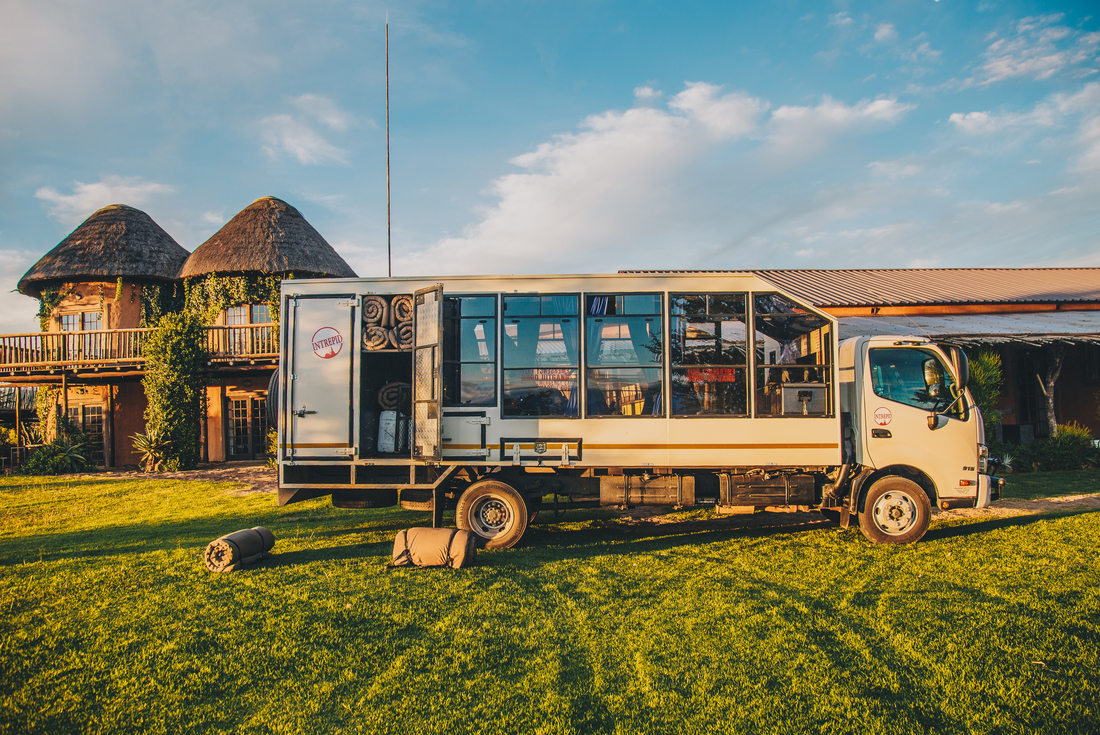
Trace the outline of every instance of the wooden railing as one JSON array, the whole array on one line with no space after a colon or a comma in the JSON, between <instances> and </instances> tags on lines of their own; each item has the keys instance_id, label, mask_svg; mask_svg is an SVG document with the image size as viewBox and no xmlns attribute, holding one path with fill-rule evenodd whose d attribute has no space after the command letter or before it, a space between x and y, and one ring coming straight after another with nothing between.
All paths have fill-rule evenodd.
<instances>
[{"instance_id":1,"label":"wooden railing","mask_svg":"<svg viewBox=\"0 0 1100 735\"><path fill-rule=\"evenodd\" d=\"M122 329L118 330L37 333L0 335L0 370L29 370L85 367L144 363L144 342L151 329ZM277 329L274 325L206 327L206 344L209 360L219 362L261 358L277 358L279 350Z\"/></svg>"},{"instance_id":2,"label":"wooden railing","mask_svg":"<svg viewBox=\"0 0 1100 735\"><path fill-rule=\"evenodd\" d=\"M277 357L279 352L277 328L273 325L265 325L259 326L248 325L242 326L207 327L207 351L209 359L220 362L261 357Z\"/></svg>"}]
</instances>

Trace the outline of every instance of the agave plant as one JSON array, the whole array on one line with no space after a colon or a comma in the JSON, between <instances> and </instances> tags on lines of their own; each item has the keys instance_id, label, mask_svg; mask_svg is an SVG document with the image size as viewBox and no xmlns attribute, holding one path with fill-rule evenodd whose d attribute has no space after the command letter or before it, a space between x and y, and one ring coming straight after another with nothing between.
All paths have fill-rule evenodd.
<instances>
[{"instance_id":1,"label":"agave plant","mask_svg":"<svg viewBox=\"0 0 1100 735\"><path fill-rule=\"evenodd\" d=\"M78 472L87 469L91 463L85 453L85 444L81 442L73 442L65 435L56 438L47 447L53 454L53 460L58 466L60 471Z\"/></svg>"},{"instance_id":2,"label":"agave plant","mask_svg":"<svg viewBox=\"0 0 1100 735\"><path fill-rule=\"evenodd\" d=\"M146 433L139 433L132 436L134 450L141 455L141 466L145 472L157 472L167 470L167 455L170 443L160 430L148 429Z\"/></svg>"}]
</instances>

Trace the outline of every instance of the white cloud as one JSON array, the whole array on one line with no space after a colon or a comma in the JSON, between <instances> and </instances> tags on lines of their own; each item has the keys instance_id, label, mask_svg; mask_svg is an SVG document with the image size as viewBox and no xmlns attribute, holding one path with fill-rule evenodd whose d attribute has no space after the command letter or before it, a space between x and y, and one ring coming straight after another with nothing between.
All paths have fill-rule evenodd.
<instances>
[{"instance_id":1,"label":"white cloud","mask_svg":"<svg viewBox=\"0 0 1100 735\"><path fill-rule=\"evenodd\" d=\"M207 212L202 214L201 219L207 223L219 226L225 223L224 210L217 212Z\"/></svg>"},{"instance_id":2,"label":"white cloud","mask_svg":"<svg viewBox=\"0 0 1100 735\"><path fill-rule=\"evenodd\" d=\"M848 13L844 11L829 15L829 20L827 26L844 27L853 23L853 20Z\"/></svg>"},{"instance_id":3,"label":"white cloud","mask_svg":"<svg viewBox=\"0 0 1100 735\"><path fill-rule=\"evenodd\" d=\"M319 164L329 162L346 163L347 151L336 147L327 141L308 124L288 114L272 114L259 121L259 125L263 150L270 156L274 158L282 154L290 155L304 165Z\"/></svg>"},{"instance_id":4,"label":"white cloud","mask_svg":"<svg viewBox=\"0 0 1100 735\"><path fill-rule=\"evenodd\" d=\"M799 158L813 153L828 145L835 136L855 130L864 130L895 123L916 105L899 102L891 98L861 101L854 105L847 105L826 96L818 106L782 106L775 110L768 123L768 142L781 159Z\"/></svg>"},{"instance_id":5,"label":"white cloud","mask_svg":"<svg viewBox=\"0 0 1100 735\"><path fill-rule=\"evenodd\" d=\"M914 176L923 170L923 166L901 160L881 161L869 162L868 167L872 169L876 174L886 177L892 180L907 178Z\"/></svg>"},{"instance_id":6,"label":"white cloud","mask_svg":"<svg viewBox=\"0 0 1100 735\"><path fill-rule=\"evenodd\" d=\"M636 87L633 91L635 97L638 102L644 104L650 104L655 102L662 96L662 92L647 85Z\"/></svg>"},{"instance_id":7,"label":"white cloud","mask_svg":"<svg viewBox=\"0 0 1100 735\"><path fill-rule=\"evenodd\" d=\"M398 272L574 271L582 269L652 265L655 260L674 265L680 244L693 243L694 258L704 246L722 248L738 211L740 199L775 178L787 167L820 154L835 138L893 124L911 107L891 99L864 100L851 106L829 98L814 106L782 106L769 115L767 101L704 83L689 83L662 108L642 107L593 115L583 121L578 132L559 135L510 161L523 170L496 179L486 191L496 202L478 210L479 220L457 237L446 237L421 252L400 257Z\"/></svg>"},{"instance_id":8,"label":"white cloud","mask_svg":"<svg viewBox=\"0 0 1100 735\"><path fill-rule=\"evenodd\" d=\"M1063 19L1064 13L1024 18L1017 23L1014 36L998 37L992 33L992 42L983 54L983 61L975 74L964 82L962 86L984 86L1015 78L1048 79L1069 68L1094 61L1094 46L1100 42L1100 33L1086 33L1063 26L1054 25Z\"/></svg>"},{"instance_id":9,"label":"white cloud","mask_svg":"<svg viewBox=\"0 0 1100 735\"><path fill-rule=\"evenodd\" d=\"M126 204L140 209L158 195L175 193L175 188L171 185L149 182L137 177L108 176L95 183L74 182L72 194L63 194L51 187L41 187L34 193L37 198L49 204L49 214L60 222L69 225L78 224L99 209L110 204Z\"/></svg>"},{"instance_id":10,"label":"white cloud","mask_svg":"<svg viewBox=\"0 0 1100 735\"><path fill-rule=\"evenodd\" d=\"M347 130L352 121L351 115L338 107L333 100L325 96L312 94L303 94L293 100L294 105L303 113L313 118L330 129L338 132L342 132Z\"/></svg>"},{"instance_id":11,"label":"white cloud","mask_svg":"<svg viewBox=\"0 0 1100 735\"><path fill-rule=\"evenodd\" d=\"M897 33L894 24L888 23L879 23L876 27L874 35L874 40L878 42L889 42L897 39Z\"/></svg>"}]
</instances>

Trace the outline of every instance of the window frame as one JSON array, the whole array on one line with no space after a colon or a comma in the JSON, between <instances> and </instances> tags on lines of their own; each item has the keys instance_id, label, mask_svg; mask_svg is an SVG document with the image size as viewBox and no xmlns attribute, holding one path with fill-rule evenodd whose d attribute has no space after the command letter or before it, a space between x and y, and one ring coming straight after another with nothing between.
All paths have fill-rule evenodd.
<instances>
[{"instance_id":1,"label":"window frame","mask_svg":"<svg viewBox=\"0 0 1100 735\"><path fill-rule=\"evenodd\" d=\"M658 291L638 291L632 290L583 292L581 304L582 333L579 358L581 363L580 387L581 399L579 414L586 419L669 419L668 395L670 351L669 336L669 293L666 289ZM650 365L620 365L590 366L589 361L589 319L596 316L656 318L660 321L659 335L661 342L660 360ZM591 389L590 370L620 370L624 369L657 370L659 385L657 394L661 400L661 413L619 414L590 414L588 397ZM608 298L623 297L624 301L629 296L651 296L657 298L657 312L653 314L623 314L601 315L589 314L589 298Z\"/></svg>"},{"instance_id":2,"label":"window frame","mask_svg":"<svg viewBox=\"0 0 1100 735\"><path fill-rule=\"evenodd\" d=\"M581 333L583 331L585 294L578 291L518 293L500 293L498 305L498 359L497 364L498 386L498 404L502 420L574 420L584 418L584 339ZM576 319L578 328L577 341L577 361L572 367L539 367L508 368L505 363L505 340L510 339L505 332L510 319L543 319ZM576 370L577 409L574 414L537 414L521 415L506 413L505 398L505 377L508 372L524 370ZM559 297L570 296L576 298L576 312L567 315L563 314L542 315L540 306L540 314L507 316L506 311L506 299L511 298L530 298Z\"/></svg>"},{"instance_id":3,"label":"window frame","mask_svg":"<svg viewBox=\"0 0 1100 735\"><path fill-rule=\"evenodd\" d=\"M784 293L778 289L749 291L750 328L747 335L751 369L749 388L751 392L751 417L761 419L835 419L838 415L838 376L836 372L836 364L838 347L837 336L838 323L826 313L802 301L797 297ZM762 296L777 296L812 315L824 320L825 324L812 331L819 331L825 327L829 329L827 337L823 333L820 345L823 351L827 348L828 362L802 365L796 364L758 362L756 352L757 318L756 298ZM827 404L825 412L807 415L791 413L761 414L759 410L758 393L759 387L758 372L764 368L819 368L825 378L825 399Z\"/></svg>"},{"instance_id":4,"label":"window frame","mask_svg":"<svg viewBox=\"0 0 1100 735\"><path fill-rule=\"evenodd\" d=\"M477 298L493 299L493 314L489 317L484 315L464 317L460 313L453 317L448 317L444 306L443 327L446 336L448 321L456 323L459 329L457 344L458 348L458 359L447 360L446 337L442 340L444 346L441 364L443 372L444 394L441 398L443 408L452 409L488 409L502 406L502 347L500 340L503 304L499 293L480 293L452 294L444 293L444 304L450 299ZM458 365L458 392L461 399L461 370L463 365L493 365L493 397L491 403L481 404L449 403L446 398L447 364ZM491 356L491 361L475 362L464 362L460 359L462 354L461 337L461 321L466 320L480 320L487 319L499 322L493 332L495 343Z\"/></svg>"},{"instance_id":5,"label":"window frame","mask_svg":"<svg viewBox=\"0 0 1100 735\"><path fill-rule=\"evenodd\" d=\"M754 409L753 394L753 340L751 307L753 294L749 291L740 292L718 291L689 292L683 291L667 291L666 295L667 305L667 346L665 352L667 356L667 380L669 396L667 409L669 418L676 419L737 419L752 418ZM689 319L694 316L703 316L702 321L710 321L712 316L710 312L710 301L713 296L743 296L745 338L743 342L743 352L745 360L744 364L701 364L695 365L673 364L673 337L672 328L674 319ZM742 370L744 374L745 406L745 413L706 413L680 414L674 412L672 398L672 378L674 370L687 370L689 369L712 370ZM673 315L673 297L701 296L706 299L706 314L695 314ZM734 314L719 314L718 316L737 316Z\"/></svg>"}]
</instances>

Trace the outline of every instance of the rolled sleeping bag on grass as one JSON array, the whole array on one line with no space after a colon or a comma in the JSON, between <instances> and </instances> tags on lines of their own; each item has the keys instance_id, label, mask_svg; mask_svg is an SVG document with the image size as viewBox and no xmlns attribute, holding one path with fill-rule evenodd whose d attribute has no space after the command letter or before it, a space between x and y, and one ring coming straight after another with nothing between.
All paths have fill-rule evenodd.
<instances>
[{"instance_id":1,"label":"rolled sleeping bag on grass","mask_svg":"<svg viewBox=\"0 0 1100 735\"><path fill-rule=\"evenodd\" d=\"M393 311L393 318L396 323L407 322L411 322L413 314L413 300L412 296L407 295L395 296L391 303Z\"/></svg>"},{"instance_id":2,"label":"rolled sleeping bag on grass","mask_svg":"<svg viewBox=\"0 0 1100 735\"><path fill-rule=\"evenodd\" d=\"M439 567L459 569L476 564L476 537L470 531L441 528L412 528L400 531L396 534L392 556L387 569L402 566L415 566L423 568Z\"/></svg>"},{"instance_id":3,"label":"rolled sleeping bag on grass","mask_svg":"<svg viewBox=\"0 0 1100 735\"><path fill-rule=\"evenodd\" d=\"M363 298L363 320L366 325L381 325L389 307L388 303L383 297L375 295L369 295Z\"/></svg>"},{"instance_id":4,"label":"rolled sleeping bag on grass","mask_svg":"<svg viewBox=\"0 0 1100 735\"><path fill-rule=\"evenodd\" d=\"M373 326L366 326L363 333L363 349L370 351L375 351L385 349L390 346L389 331L381 326L371 325Z\"/></svg>"},{"instance_id":5,"label":"rolled sleeping bag on grass","mask_svg":"<svg viewBox=\"0 0 1100 735\"><path fill-rule=\"evenodd\" d=\"M225 535L208 544L204 553L205 568L213 572L232 572L259 561L274 547L275 539L271 531L264 527L255 527Z\"/></svg>"},{"instance_id":6,"label":"rolled sleeping bag on grass","mask_svg":"<svg viewBox=\"0 0 1100 735\"><path fill-rule=\"evenodd\" d=\"M400 322L397 327L391 330L391 338L399 350L407 351L412 350L413 346L414 333L411 322Z\"/></svg>"}]
</instances>

